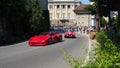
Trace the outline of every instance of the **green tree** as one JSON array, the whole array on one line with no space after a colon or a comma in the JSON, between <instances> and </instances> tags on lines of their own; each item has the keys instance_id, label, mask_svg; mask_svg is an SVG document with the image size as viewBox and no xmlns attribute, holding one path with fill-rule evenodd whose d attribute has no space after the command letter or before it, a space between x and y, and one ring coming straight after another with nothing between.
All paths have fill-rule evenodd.
<instances>
[{"instance_id":1,"label":"green tree","mask_svg":"<svg viewBox=\"0 0 120 68\"><path fill-rule=\"evenodd\" d=\"M18 1L14 0L1 0L0 3L0 13L1 17L0 15L0 20L6 20L6 23L5 21L7 29L5 30L10 34L15 35L23 33L22 30L22 24L21 23L23 22L23 18L25 13L25 9L24 6L25 4L23 0L16 0Z\"/></svg>"},{"instance_id":2,"label":"green tree","mask_svg":"<svg viewBox=\"0 0 120 68\"><path fill-rule=\"evenodd\" d=\"M43 16L42 18L42 11L40 5L35 1L37 0L27 0L27 2L29 2L26 6L27 11L31 11L31 16L29 20L29 23L30 21L32 31L35 32L39 33L42 29L41 27L45 27L42 25Z\"/></svg>"},{"instance_id":3,"label":"green tree","mask_svg":"<svg viewBox=\"0 0 120 68\"><path fill-rule=\"evenodd\" d=\"M35 34L38 30L40 32L41 29L39 28L43 27L45 27L41 25L42 17L42 11L39 4L38 4L36 0L1 0L0 3L0 21L3 20L5 20L6 26L7 28L4 29L8 32L8 34L16 36L14 35L20 35L31 32L35 32Z\"/></svg>"},{"instance_id":4,"label":"green tree","mask_svg":"<svg viewBox=\"0 0 120 68\"><path fill-rule=\"evenodd\" d=\"M100 21L100 26L103 27L106 25L107 25L107 20L106 22L105 18L101 18Z\"/></svg>"},{"instance_id":5,"label":"green tree","mask_svg":"<svg viewBox=\"0 0 120 68\"><path fill-rule=\"evenodd\" d=\"M96 14L96 9L97 9L95 4L91 5L87 6L86 5L85 10L90 11L91 11L91 12L93 15Z\"/></svg>"},{"instance_id":6,"label":"green tree","mask_svg":"<svg viewBox=\"0 0 120 68\"><path fill-rule=\"evenodd\" d=\"M89 0L94 3L93 4L89 6L86 7L86 10L88 10L92 12L92 14L93 14L100 13L98 14L102 17L103 16L108 16L110 11L110 7L108 6L110 6L108 0Z\"/></svg>"},{"instance_id":7,"label":"green tree","mask_svg":"<svg viewBox=\"0 0 120 68\"><path fill-rule=\"evenodd\" d=\"M110 10L108 0L97 0L97 10L99 14L101 17L104 16L108 16L110 14Z\"/></svg>"},{"instance_id":8,"label":"green tree","mask_svg":"<svg viewBox=\"0 0 120 68\"><path fill-rule=\"evenodd\" d=\"M96 14L97 6L97 2L96 4L97 0L91 0L89 1L93 2L93 4L86 7L85 6L85 10L90 11L91 11L91 12L93 15Z\"/></svg>"}]
</instances>

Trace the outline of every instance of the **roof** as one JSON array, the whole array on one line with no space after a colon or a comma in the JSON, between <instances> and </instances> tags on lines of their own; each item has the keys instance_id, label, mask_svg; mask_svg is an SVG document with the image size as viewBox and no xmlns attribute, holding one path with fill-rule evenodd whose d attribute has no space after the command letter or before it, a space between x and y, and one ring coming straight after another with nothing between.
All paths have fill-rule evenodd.
<instances>
[{"instance_id":1,"label":"roof","mask_svg":"<svg viewBox=\"0 0 120 68\"><path fill-rule=\"evenodd\" d=\"M85 7L89 6L91 4L81 4L75 8L74 12L77 13L84 14L88 14L92 12L85 10Z\"/></svg>"},{"instance_id":2,"label":"roof","mask_svg":"<svg viewBox=\"0 0 120 68\"><path fill-rule=\"evenodd\" d=\"M74 9L76 10L85 10L85 7L91 5L89 4L81 4Z\"/></svg>"}]
</instances>

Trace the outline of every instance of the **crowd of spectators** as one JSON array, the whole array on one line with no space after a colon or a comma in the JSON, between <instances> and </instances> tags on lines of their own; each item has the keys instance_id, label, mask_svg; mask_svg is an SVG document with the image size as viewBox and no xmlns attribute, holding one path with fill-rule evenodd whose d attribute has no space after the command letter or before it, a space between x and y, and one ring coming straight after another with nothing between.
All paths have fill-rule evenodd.
<instances>
[{"instance_id":1,"label":"crowd of spectators","mask_svg":"<svg viewBox=\"0 0 120 68\"><path fill-rule=\"evenodd\" d=\"M89 34L91 32L96 31L96 27L94 26L79 26L78 29L79 32L82 33Z\"/></svg>"}]
</instances>

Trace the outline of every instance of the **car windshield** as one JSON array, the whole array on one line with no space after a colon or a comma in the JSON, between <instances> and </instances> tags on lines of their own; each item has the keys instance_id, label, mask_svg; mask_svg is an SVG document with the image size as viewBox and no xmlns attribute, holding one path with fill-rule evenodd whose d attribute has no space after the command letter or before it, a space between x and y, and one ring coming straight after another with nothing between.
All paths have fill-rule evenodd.
<instances>
[{"instance_id":1,"label":"car windshield","mask_svg":"<svg viewBox=\"0 0 120 68\"><path fill-rule=\"evenodd\" d=\"M45 33L41 33L41 35L50 36L51 34L47 32Z\"/></svg>"},{"instance_id":2,"label":"car windshield","mask_svg":"<svg viewBox=\"0 0 120 68\"><path fill-rule=\"evenodd\" d=\"M74 31L70 29L66 32L71 32Z\"/></svg>"}]
</instances>

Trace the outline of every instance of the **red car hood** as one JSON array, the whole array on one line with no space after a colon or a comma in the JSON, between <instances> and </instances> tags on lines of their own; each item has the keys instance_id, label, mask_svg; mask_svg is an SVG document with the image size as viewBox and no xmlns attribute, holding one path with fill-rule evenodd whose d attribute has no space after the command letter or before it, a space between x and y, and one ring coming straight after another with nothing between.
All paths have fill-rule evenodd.
<instances>
[{"instance_id":1,"label":"red car hood","mask_svg":"<svg viewBox=\"0 0 120 68\"><path fill-rule=\"evenodd\" d=\"M31 36L30 41L34 41L35 42L45 40L45 41L49 39L51 37L49 36L33 36L35 37L32 37Z\"/></svg>"}]
</instances>

